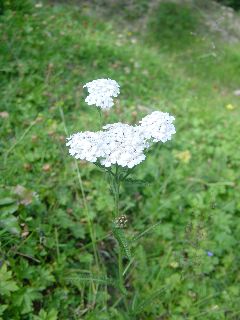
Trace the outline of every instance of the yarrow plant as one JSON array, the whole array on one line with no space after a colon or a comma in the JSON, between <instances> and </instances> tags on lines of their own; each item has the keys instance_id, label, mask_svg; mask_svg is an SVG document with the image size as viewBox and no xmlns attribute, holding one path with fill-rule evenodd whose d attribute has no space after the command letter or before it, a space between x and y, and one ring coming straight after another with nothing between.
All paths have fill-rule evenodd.
<instances>
[{"instance_id":1,"label":"yarrow plant","mask_svg":"<svg viewBox=\"0 0 240 320\"><path fill-rule=\"evenodd\" d=\"M69 154L76 159L85 160L94 164L102 169L109 176L110 189L114 198L115 206L113 210L112 233L118 244L118 277L116 281L110 280L111 284L115 283L126 300L128 294L126 290L124 277L131 261L131 248L125 236L124 230L127 223L127 217L120 212L119 204L121 183L132 173L132 169L142 162L146 159L146 154L153 145L157 143L164 143L170 140L176 132L175 128L173 124L175 118L167 113L155 111L144 117L136 125L131 125L121 122L103 125L101 130L95 132L89 131L75 133L68 138L66 144L69 148ZM84 86L88 89L89 95L85 101L90 105L95 105L104 110L111 108L113 105L113 101L112 97L116 97L120 93L119 86L116 81L109 79L99 79L88 83ZM125 259L129 259L129 264L124 267ZM125 305L128 304L125 299Z\"/></svg>"}]
</instances>

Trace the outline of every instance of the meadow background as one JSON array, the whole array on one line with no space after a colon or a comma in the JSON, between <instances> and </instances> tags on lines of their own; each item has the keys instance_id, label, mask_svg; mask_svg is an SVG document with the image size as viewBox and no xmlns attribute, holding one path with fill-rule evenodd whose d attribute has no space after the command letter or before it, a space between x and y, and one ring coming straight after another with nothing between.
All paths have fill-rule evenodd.
<instances>
[{"instance_id":1,"label":"meadow background","mask_svg":"<svg viewBox=\"0 0 240 320\"><path fill-rule=\"evenodd\" d=\"M151 320L240 319L240 259L239 255L240 227L239 169L240 161L240 17L238 1L224 1L234 8L210 1L149 1L145 0L119 1L51 1L1 0L0 5L0 120L1 124L0 203L0 319L18 320L96 319L100 320L143 319ZM110 231L113 203L105 177L95 166L83 162L75 163L68 153L65 143L67 135L82 130L97 130L99 126L98 112L84 103L83 84L94 79L108 77L120 83L121 92L115 107L104 119L105 123L119 121L133 124L155 109L175 115L177 132L172 141L153 149L147 160L136 168L135 173L139 183L126 183L121 194L121 211L128 216L127 234L135 254L126 283L130 292L129 307L135 315L126 314L119 293L113 288L94 281L93 275L115 274L116 244ZM97 260L92 251L92 237L96 237ZM135 237L151 226L145 236Z\"/></svg>"}]
</instances>

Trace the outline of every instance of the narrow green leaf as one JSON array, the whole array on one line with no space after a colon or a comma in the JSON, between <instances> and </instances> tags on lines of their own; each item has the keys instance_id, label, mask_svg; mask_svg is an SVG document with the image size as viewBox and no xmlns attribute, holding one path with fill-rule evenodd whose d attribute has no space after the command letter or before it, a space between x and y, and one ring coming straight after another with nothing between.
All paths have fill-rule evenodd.
<instances>
[{"instance_id":1,"label":"narrow green leaf","mask_svg":"<svg viewBox=\"0 0 240 320\"><path fill-rule=\"evenodd\" d=\"M162 221L160 221L155 224L149 227L142 232L137 235L134 237L133 237L132 241L136 241L143 237L158 226L159 225L160 225Z\"/></svg>"},{"instance_id":2,"label":"narrow green leaf","mask_svg":"<svg viewBox=\"0 0 240 320\"><path fill-rule=\"evenodd\" d=\"M113 279L108 277L102 276L104 277L98 277L98 275L88 274L81 274L70 277L66 277L66 280L73 284L77 284L87 282L92 282L108 286L112 286L118 289L123 293L126 294L125 289L120 287L119 283Z\"/></svg>"},{"instance_id":3,"label":"narrow green leaf","mask_svg":"<svg viewBox=\"0 0 240 320\"><path fill-rule=\"evenodd\" d=\"M135 315L139 313L147 307L147 306L152 304L157 297L158 299L159 295L160 295L165 291L165 287L162 288L154 292L142 302L135 307L132 313Z\"/></svg>"}]
</instances>

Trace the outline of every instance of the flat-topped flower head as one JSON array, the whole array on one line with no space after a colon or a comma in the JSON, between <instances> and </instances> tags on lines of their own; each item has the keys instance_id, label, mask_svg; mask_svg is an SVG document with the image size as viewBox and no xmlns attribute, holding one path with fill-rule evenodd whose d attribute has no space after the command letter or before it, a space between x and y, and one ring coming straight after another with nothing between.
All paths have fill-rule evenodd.
<instances>
[{"instance_id":1,"label":"flat-topped flower head","mask_svg":"<svg viewBox=\"0 0 240 320\"><path fill-rule=\"evenodd\" d=\"M146 140L142 138L141 133L138 126L132 126L127 124L119 123L114 123L103 127L104 131L106 135L106 140L108 148L108 152L104 160L103 158L100 163L109 168L113 164L117 164L123 167L131 168L143 161L145 158L144 151L147 146Z\"/></svg>"},{"instance_id":2,"label":"flat-topped flower head","mask_svg":"<svg viewBox=\"0 0 240 320\"><path fill-rule=\"evenodd\" d=\"M171 140L171 136L176 133L175 126L174 128L173 122L175 118L167 113L162 112L158 111L155 111L150 114L146 116L139 122L141 127L143 130L143 134L145 135L146 139L152 139L153 142L160 142L160 141L164 143L169 140Z\"/></svg>"},{"instance_id":3,"label":"flat-topped flower head","mask_svg":"<svg viewBox=\"0 0 240 320\"><path fill-rule=\"evenodd\" d=\"M67 139L69 141L65 144L69 147L69 152L74 158L82 160L86 160L90 162L97 162L98 158L102 156L104 156L104 151L102 147L102 144L103 132L99 131L100 132L93 132L87 131L85 132L81 132L74 134Z\"/></svg>"},{"instance_id":4,"label":"flat-topped flower head","mask_svg":"<svg viewBox=\"0 0 240 320\"><path fill-rule=\"evenodd\" d=\"M143 161L146 158L143 152L147 145L146 140L142 138L138 126L131 126L127 124L119 123L116 123L104 126L102 131L92 132L83 132L77 133L68 138L67 146L69 147L69 153L77 159L86 160L93 163L100 162L103 166L108 167L115 164L125 167L131 168Z\"/></svg>"},{"instance_id":5,"label":"flat-topped flower head","mask_svg":"<svg viewBox=\"0 0 240 320\"><path fill-rule=\"evenodd\" d=\"M67 146L69 146L69 153L77 159L86 160L93 163L99 162L102 166L109 167L116 164L120 166L125 167L132 168L143 161L146 157L144 153L154 142L165 142L171 139L171 135L175 133L175 128L172 122L175 118L166 113L156 111L142 119L139 125L134 126L122 123L116 123L104 125L101 131L93 132L86 131L77 133L68 138Z\"/></svg>"},{"instance_id":6,"label":"flat-topped flower head","mask_svg":"<svg viewBox=\"0 0 240 320\"><path fill-rule=\"evenodd\" d=\"M104 110L108 110L109 109L114 105L113 98L118 96L120 92L120 87L118 83L114 80L108 79L98 79L90 82L89 82L83 86L83 88L87 88L89 95L86 97L85 102L89 105L94 105Z\"/></svg>"}]
</instances>

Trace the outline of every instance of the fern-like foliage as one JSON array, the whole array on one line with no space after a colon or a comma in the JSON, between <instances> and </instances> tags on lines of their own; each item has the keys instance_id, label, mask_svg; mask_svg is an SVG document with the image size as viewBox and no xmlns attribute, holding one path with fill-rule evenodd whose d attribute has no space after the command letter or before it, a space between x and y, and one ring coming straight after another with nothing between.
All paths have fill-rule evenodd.
<instances>
[{"instance_id":1,"label":"fern-like foliage","mask_svg":"<svg viewBox=\"0 0 240 320\"><path fill-rule=\"evenodd\" d=\"M128 178L124 180L124 183L128 185L129 183L130 185L133 184L131 185L144 186L149 185L153 182L149 180L136 179Z\"/></svg>"},{"instance_id":2,"label":"fern-like foliage","mask_svg":"<svg viewBox=\"0 0 240 320\"><path fill-rule=\"evenodd\" d=\"M100 285L112 286L118 289L124 294L126 294L125 288L121 288L121 287L119 284L119 282L111 278L105 276L99 277L98 275L90 274L75 274L77 275L67 277L65 278L67 282L68 282L74 285L79 285L79 283L92 283L90 282L96 283Z\"/></svg>"},{"instance_id":3,"label":"fern-like foliage","mask_svg":"<svg viewBox=\"0 0 240 320\"><path fill-rule=\"evenodd\" d=\"M77 284L87 282L92 282L109 286L117 286L117 284L113 279L106 277L98 277L97 275L89 274L80 274L76 275L67 277L66 278L67 281L73 284Z\"/></svg>"},{"instance_id":4,"label":"fern-like foliage","mask_svg":"<svg viewBox=\"0 0 240 320\"><path fill-rule=\"evenodd\" d=\"M124 230L120 228L114 223L112 229L113 234L115 238L118 242L121 249L125 257L129 259L130 260L132 258L131 249L128 241L125 236L124 231Z\"/></svg>"}]
</instances>

